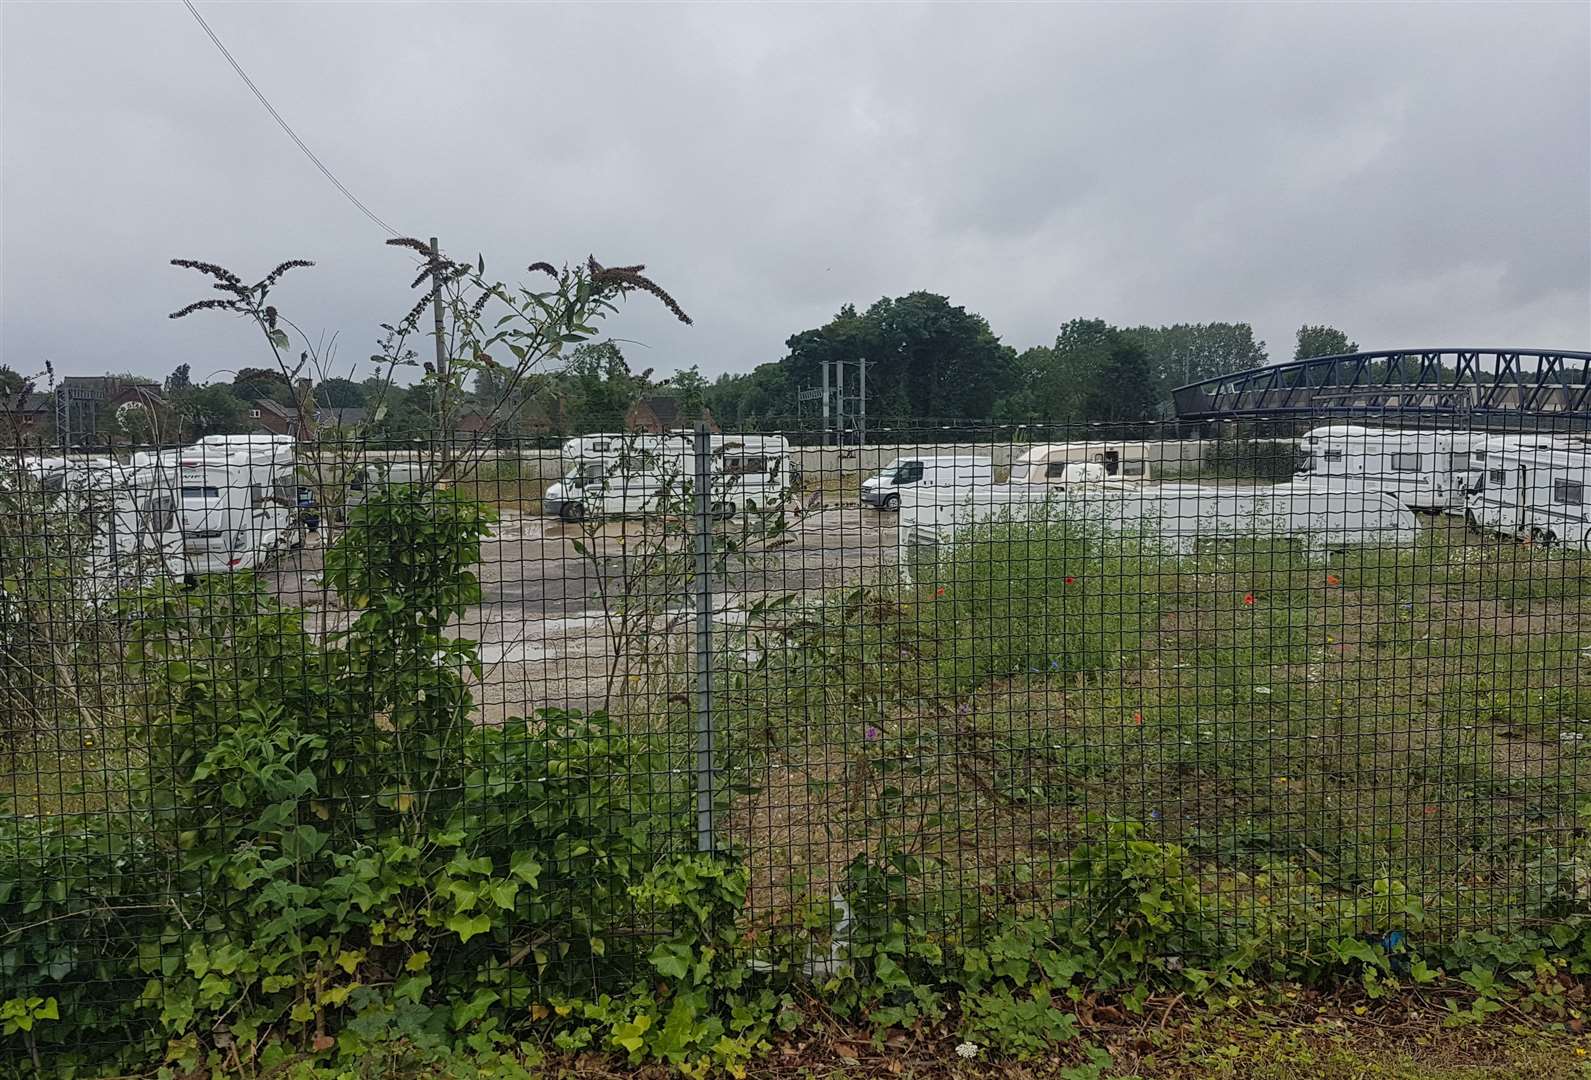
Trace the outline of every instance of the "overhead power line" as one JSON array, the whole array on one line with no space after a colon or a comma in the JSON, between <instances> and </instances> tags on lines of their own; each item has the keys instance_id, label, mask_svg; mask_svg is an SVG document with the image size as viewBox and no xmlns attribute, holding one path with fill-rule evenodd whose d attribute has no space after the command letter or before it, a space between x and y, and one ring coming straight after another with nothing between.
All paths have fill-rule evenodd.
<instances>
[{"instance_id":1,"label":"overhead power line","mask_svg":"<svg viewBox=\"0 0 1591 1080\"><path fill-rule=\"evenodd\" d=\"M187 9L237 74L288 136L316 167L357 209L378 226L394 237L402 235L376 215L341 182L292 129L248 75L196 9L191 0L182 0Z\"/></svg>"}]
</instances>

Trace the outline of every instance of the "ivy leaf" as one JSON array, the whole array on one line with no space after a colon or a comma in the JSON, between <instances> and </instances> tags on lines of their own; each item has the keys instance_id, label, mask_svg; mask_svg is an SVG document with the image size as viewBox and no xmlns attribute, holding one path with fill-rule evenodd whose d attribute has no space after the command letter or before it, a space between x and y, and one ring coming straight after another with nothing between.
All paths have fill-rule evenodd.
<instances>
[{"instance_id":1,"label":"ivy leaf","mask_svg":"<svg viewBox=\"0 0 1591 1080\"><path fill-rule=\"evenodd\" d=\"M507 910L513 909L519 886L515 881L504 880L492 885L489 891L490 898L500 909Z\"/></svg>"},{"instance_id":2,"label":"ivy leaf","mask_svg":"<svg viewBox=\"0 0 1591 1080\"><path fill-rule=\"evenodd\" d=\"M531 887L536 886L542 867L530 851L521 851L513 855L510 864L509 872Z\"/></svg>"},{"instance_id":3,"label":"ivy leaf","mask_svg":"<svg viewBox=\"0 0 1591 1080\"><path fill-rule=\"evenodd\" d=\"M640 1013L632 1021L615 1025L611 1039L614 1044L634 1055L639 1054L644 1044L644 1034L651 1026L652 1019L649 1013Z\"/></svg>"},{"instance_id":4,"label":"ivy leaf","mask_svg":"<svg viewBox=\"0 0 1591 1080\"><path fill-rule=\"evenodd\" d=\"M649 957L651 963L660 974L673 979L683 979L689 970L693 957L689 944L674 942L664 942L654 948Z\"/></svg>"},{"instance_id":5,"label":"ivy leaf","mask_svg":"<svg viewBox=\"0 0 1591 1080\"><path fill-rule=\"evenodd\" d=\"M461 912L453 915L446 923L446 927L460 936L461 943L466 943L473 937L479 934L487 932L491 926L491 920L486 914L480 914L469 916Z\"/></svg>"}]
</instances>

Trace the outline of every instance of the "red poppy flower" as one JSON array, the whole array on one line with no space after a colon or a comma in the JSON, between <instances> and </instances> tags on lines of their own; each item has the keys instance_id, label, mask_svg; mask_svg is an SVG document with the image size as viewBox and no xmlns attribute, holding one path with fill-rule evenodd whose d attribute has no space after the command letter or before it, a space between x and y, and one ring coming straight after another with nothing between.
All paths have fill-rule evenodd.
<instances>
[{"instance_id":1,"label":"red poppy flower","mask_svg":"<svg viewBox=\"0 0 1591 1080\"><path fill-rule=\"evenodd\" d=\"M1246 593L1243 598L1243 602L1245 606L1253 606L1255 602L1255 596L1251 593Z\"/></svg>"},{"instance_id":2,"label":"red poppy flower","mask_svg":"<svg viewBox=\"0 0 1591 1080\"><path fill-rule=\"evenodd\" d=\"M1133 716L1134 722L1137 725L1142 725L1144 721L1143 716L1141 712L1135 712Z\"/></svg>"},{"instance_id":3,"label":"red poppy flower","mask_svg":"<svg viewBox=\"0 0 1591 1080\"><path fill-rule=\"evenodd\" d=\"M1341 580L1335 575L1327 575L1326 582L1329 586L1338 586L1341 584Z\"/></svg>"},{"instance_id":4,"label":"red poppy flower","mask_svg":"<svg viewBox=\"0 0 1591 1080\"><path fill-rule=\"evenodd\" d=\"M945 590L943 587L939 587L935 593L936 597L943 597L945 594Z\"/></svg>"},{"instance_id":5,"label":"red poppy flower","mask_svg":"<svg viewBox=\"0 0 1591 1080\"><path fill-rule=\"evenodd\" d=\"M1064 584L1069 586L1075 584L1075 577L1071 576L1067 576L1062 580L1064 580Z\"/></svg>"}]
</instances>

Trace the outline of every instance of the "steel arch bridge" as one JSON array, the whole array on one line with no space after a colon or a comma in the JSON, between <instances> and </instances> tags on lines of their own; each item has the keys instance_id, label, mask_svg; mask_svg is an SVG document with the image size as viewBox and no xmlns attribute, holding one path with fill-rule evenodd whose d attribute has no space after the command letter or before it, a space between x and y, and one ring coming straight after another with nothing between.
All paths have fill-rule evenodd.
<instances>
[{"instance_id":1,"label":"steel arch bridge","mask_svg":"<svg viewBox=\"0 0 1591 1080\"><path fill-rule=\"evenodd\" d=\"M1373 418L1382 423L1450 421L1473 427L1527 429L1547 427L1579 430L1591 427L1591 352L1500 348L1439 348L1364 352L1291 361L1213 377L1174 389L1173 403L1180 421L1214 421L1252 419Z\"/></svg>"}]
</instances>

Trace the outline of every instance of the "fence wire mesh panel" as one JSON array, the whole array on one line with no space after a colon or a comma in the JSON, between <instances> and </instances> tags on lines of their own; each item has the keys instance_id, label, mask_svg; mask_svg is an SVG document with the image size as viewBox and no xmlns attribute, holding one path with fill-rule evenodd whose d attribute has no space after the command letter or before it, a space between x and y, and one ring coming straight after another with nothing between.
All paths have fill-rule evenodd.
<instances>
[{"instance_id":1,"label":"fence wire mesh panel","mask_svg":"<svg viewBox=\"0 0 1591 1080\"><path fill-rule=\"evenodd\" d=\"M698 851L741 863L749 879L734 946L796 975L827 976L889 932L934 948L1024 911L1106 938L1131 914L1111 881L1161 881L1181 957L1209 962L1255 941L1434 939L1549 924L1586 900L1576 809L1587 793L1591 444L1572 430L1486 431L1444 417L1322 417L1189 432L1167 423L1080 428L906 425L840 433L804 429L579 436L556 450L476 438L401 445L230 436L183 447L9 448L0 482L0 999L54 999L88 1031L123 1023L129 1048L185 1036L195 1013L236 1000L219 1034L239 1043L272 1028L313 1028L378 986L417 1006L447 985L454 1010L534 1010L563 994L601 992L652 970L692 911L660 869ZM0 1045L42 1063L81 1052L65 1023Z\"/></svg>"}]
</instances>

